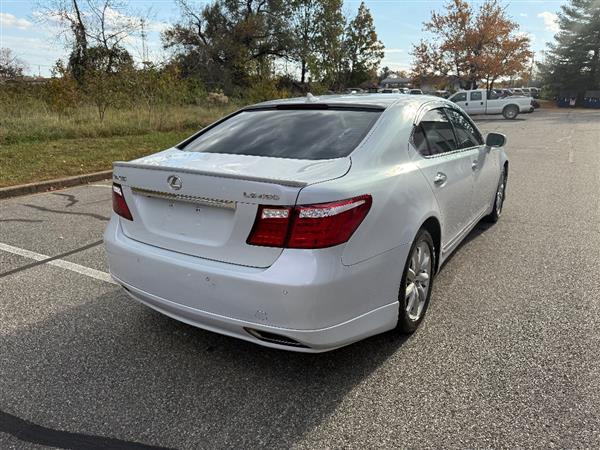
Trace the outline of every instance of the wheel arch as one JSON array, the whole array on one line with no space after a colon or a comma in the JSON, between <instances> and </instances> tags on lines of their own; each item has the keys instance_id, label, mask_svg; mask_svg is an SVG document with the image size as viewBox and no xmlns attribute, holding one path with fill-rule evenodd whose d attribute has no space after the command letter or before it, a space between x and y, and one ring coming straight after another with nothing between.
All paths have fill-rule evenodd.
<instances>
[{"instance_id":1,"label":"wheel arch","mask_svg":"<svg viewBox=\"0 0 600 450\"><path fill-rule=\"evenodd\" d=\"M420 229L424 229L428 231L432 238L434 242L435 269L436 274L439 269L440 265L441 248L442 236L441 228L441 224L436 216L431 216L423 222Z\"/></svg>"}]
</instances>

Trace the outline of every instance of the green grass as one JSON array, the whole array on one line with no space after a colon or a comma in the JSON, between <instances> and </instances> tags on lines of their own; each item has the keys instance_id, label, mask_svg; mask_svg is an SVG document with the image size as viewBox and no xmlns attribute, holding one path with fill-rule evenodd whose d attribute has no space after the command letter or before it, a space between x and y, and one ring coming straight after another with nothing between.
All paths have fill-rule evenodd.
<instances>
[{"instance_id":1,"label":"green grass","mask_svg":"<svg viewBox=\"0 0 600 450\"><path fill-rule=\"evenodd\" d=\"M134 135L92 138L62 139L5 145L0 148L0 187L45 180L68 176L88 173L112 168L112 162L118 160L129 160L161 150L177 144L196 130L191 129L186 131L155 132L142 135Z\"/></svg>"},{"instance_id":2,"label":"green grass","mask_svg":"<svg viewBox=\"0 0 600 450\"><path fill-rule=\"evenodd\" d=\"M104 121L100 122L92 107L83 107L73 112L66 118L41 109L9 113L0 111L0 187L87 173L109 169L114 160L128 160L155 152L172 146L213 121L236 109L237 104L219 107L187 106L176 106L157 111L138 110L108 111Z\"/></svg>"}]
</instances>

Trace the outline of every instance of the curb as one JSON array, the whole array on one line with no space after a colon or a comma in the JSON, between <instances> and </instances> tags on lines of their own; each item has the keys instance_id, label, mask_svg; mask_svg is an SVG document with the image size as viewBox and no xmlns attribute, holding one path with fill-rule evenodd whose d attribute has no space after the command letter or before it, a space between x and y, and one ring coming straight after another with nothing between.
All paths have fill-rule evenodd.
<instances>
[{"instance_id":1,"label":"curb","mask_svg":"<svg viewBox=\"0 0 600 450\"><path fill-rule=\"evenodd\" d=\"M1 188L0 189L0 199L2 199L29 194L49 191L88 183L112 178L112 169L103 171L86 174L51 180Z\"/></svg>"}]
</instances>

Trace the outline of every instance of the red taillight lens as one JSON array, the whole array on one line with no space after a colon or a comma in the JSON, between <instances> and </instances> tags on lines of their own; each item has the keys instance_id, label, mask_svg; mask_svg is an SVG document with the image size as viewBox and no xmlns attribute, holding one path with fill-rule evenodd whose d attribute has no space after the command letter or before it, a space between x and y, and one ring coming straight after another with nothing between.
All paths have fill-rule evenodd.
<instances>
[{"instance_id":1,"label":"red taillight lens","mask_svg":"<svg viewBox=\"0 0 600 450\"><path fill-rule=\"evenodd\" d=\"M259 206L258 212L254 227L247 242L252 245L292 248L312 249L330 247L346 242L352 235L366 216L371 206L372 200L370 194L350 199L322 204L291 207L279 207Z\"/></svg>"},{"instance_id":2,"label":"red taillight lens","mask_svg":"<svg viewBox=\"0 0 600 450\"><path fill-rule=\"evenodd\" d=\"M261 205L258 209L257 215L253 229L247 241L248 244L262 246L283 247L286 241L291 213L292 208L288 207L267 206Z\"/></svg>"},{"instance_id":3,"label":"red taillight lens","mask_svg":"<svg viewBox=\"0 0 600 450\"><path fill-rule=\"evenodd\" d=\"M351 199L323 204L307 206L299 206L295 208L292 226L289 239L286 246L290 248L322 248L334 246L347 241L352 235L366 216L371 206L371 196L367 195Z\"/></svg>"},{"instance_id":4,"label":"red taillight lens","mask_svg":"<svg viewBox=\"0 0 600 450\"><path fill-rule=\"evenodd\" d=\"M133 222L133 218L124 198L121 186L113 182L112 191L112 199L113 209L115 213L124 218Z\"/></svg>"}]
</instances>

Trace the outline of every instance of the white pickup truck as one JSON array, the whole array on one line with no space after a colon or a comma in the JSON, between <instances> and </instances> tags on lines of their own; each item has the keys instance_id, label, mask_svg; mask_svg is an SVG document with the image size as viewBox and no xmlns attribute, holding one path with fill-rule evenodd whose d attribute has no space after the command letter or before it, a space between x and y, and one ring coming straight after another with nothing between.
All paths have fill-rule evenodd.
<instances>
[{"instance_id":1,"label":"white pickup truck","mask_svg":"<svg viewBox=\"0 0 600 450\"><path fill-rule=\"evenodd\" d=\"M458 105L470 115L485 114L501 114L507 119L515 119L519 113L526 113L533 112L532 98L524 96L512 96L502 97L491 91L488 97L488 91L484 89L479 90L459 91L448 99L452 101Z\"/></svg>"}]
</instances>

